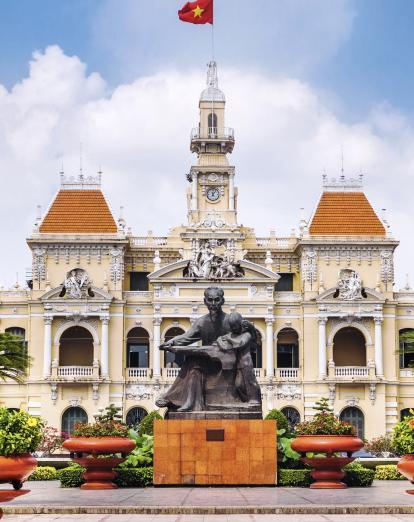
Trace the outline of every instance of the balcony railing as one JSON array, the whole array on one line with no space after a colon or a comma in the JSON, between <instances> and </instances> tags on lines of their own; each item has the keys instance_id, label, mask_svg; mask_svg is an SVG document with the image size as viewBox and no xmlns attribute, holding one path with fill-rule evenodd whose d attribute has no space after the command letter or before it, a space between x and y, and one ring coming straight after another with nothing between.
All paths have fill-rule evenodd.
<instances>
[{"instance_id":1,"label":"balcony railing","mask_svg":"<svg viewBox=\"0 0 414 522\"><path fill-rule=\"evenodd\" d=\"M170 379L175 379L180 371L181 368L177 368L173 367L175 368L163 368L162 373L165 378Z\"/></svg>"},{"instance_id":2,"label":"balcony railing","mask_svg":"<svg viewBox=\"0 0 414 522\"><path fill-rule=\"evenodd\" d=\"M74 377L83 376L92 376L93 374L93 367L89 366L64 366L58 368L58 376L71 376L69 377L76 376Z\"/></svg>"},{"instance_id":3,"label":"balcony railing","mask_svg":"<svg viewBox=\"0 0 414 522\"><path fill-rule=\"evenodd\" d=\"M413 377L414 375L414 369L410 369L406 368L404 369L400 369L400 377Z\"/></svg>"},{"instance_id":4,"label":"balcony railing","mask_svg":"<svg viewBox=\"0 0 414 522\"><path fill-rule=\"evenodd\" d=\"M151 369L147 368L127 368L127 371L128 379L146 379L150 377L151 377Z\"/></svg>"},{"instance_id":5,"label":"balcony railing","mask_svg":"<svg viewBox=\"0 0 414 522\"><path fill-rule=\"evenodd\" d=\"M208 128L193 128L191 134L191 140L204 139L217 139L234 140L234 128L224 128L210 127Z\"/></svg>"},{"instance_id":6,"label":"balcony railing","mask_svg":"<svg viewBox=\"0 0 414 522\"><path fill-rule=\"evenodd\" d=\"M130 238L130 242L132 247L137 247L156 246L158 247L167 245L167 237L142 236L138 237L136 236Z\"/></svg>"},{"instance_id":7,"label":"balcony railing","mask_svg":"<svg viewBox=\"0 0 414 522\"><path fill-rule=\"evenodd\" d=\"M298 380L299 376L299 368L277 368L275 371L275 375L277 379L284 380Z\"/></svg>"},{"instance_id":8,"label":"balcony railing","mask_svg":"<svg viewBox=\"0 0 414 522\"><path fill-rule=\"evenodd\" d=\"M366 367L348 366L350 367L335 367L335 377L369 377L369 369L370 368Z\"/></svg>"}]
</instances>

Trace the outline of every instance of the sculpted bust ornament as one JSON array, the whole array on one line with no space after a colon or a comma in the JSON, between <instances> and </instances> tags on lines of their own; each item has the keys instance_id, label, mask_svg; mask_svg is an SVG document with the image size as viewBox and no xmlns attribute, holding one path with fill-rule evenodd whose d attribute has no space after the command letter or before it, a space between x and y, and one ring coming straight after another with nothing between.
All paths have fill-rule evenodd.
<instances>
[{"instance_id":1,"label":"sculpted bust ornament","mask_svg":"<svg viewBox=\"0 0 414 522\"><path fill-rule=\"evenodd\" d=\"M212 286L206 289L204 295L204 302L210 312L196 320L188 331L161 345L159 349L185 355L185 360L175 381L168 391L156 401L157 406L168 408L167 418L200 418L204 414L206 418L258 418L262 418L261 393L255 375L251 353L256 347L256 329L238 313L227 314L222 309L224 302L224 293L221 288ZM202 346L189 346L198 341L202 341Z\"/></svg>"}]
</instances>

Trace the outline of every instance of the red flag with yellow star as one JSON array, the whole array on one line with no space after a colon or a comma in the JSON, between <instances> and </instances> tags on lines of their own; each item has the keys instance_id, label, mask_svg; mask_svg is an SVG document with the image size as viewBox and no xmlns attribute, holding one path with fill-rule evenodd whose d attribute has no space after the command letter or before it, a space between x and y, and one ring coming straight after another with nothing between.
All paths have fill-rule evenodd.
<instances>
[{"instance_id":1,"label":"red flag with yellow star","mask_svg":"<svg viewBox=\"0 0 414 522\"><path fill-rule=\"evenodd\" d=\"M178 10L178 15L180 20L186 22L197 24L204 24L208 23L213 24L213 0L200 0L193 2L187 2L179 12Z\"/></svg>"}]
</instances>

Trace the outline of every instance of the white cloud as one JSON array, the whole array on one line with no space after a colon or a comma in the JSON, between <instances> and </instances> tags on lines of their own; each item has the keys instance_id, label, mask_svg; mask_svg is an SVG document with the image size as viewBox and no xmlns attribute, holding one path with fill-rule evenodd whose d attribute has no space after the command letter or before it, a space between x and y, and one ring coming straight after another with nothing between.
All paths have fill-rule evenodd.
<instances>
[{"instance_id":1,"label":"white cloud","mask_svg":"<svg viewBox=\"0 0 414 522\"><path fill-rule=\"evenodd\" d=\"M63 160L67 174L77 174L79 162L79 142L83 143L85 174L95 173L101 164L104 172L104 189L114 209L124 204L127 221L137 236L151 229L158 234L166 234L168 229L186 220L185 175L194 159L189 152L189 130L197 124L199 95L204 83L204 70L185 74L174 71L166 71L122 85L109 93L103 79L97 74L87 75L85 65L76 57L68 57L57 47L50 47L43 53L35 53L29 76L8 92L0 86L0 162L2 203L0 207L1 236L4 250L0 262L1 283L13 283L16 269L22 274L30 259L24 238L30 234L37 203L47 206L59 186L58 171ZM288 235L299 219L299 208L304 206L309 215L317 201L321 188L321 176L325 168L329 175L338 175L340 166L340 148L344 149L346 175L366 173L366 193L376 207L386 207L396 237L400 239L397 270L400 286L406 272L410 272L414 252L410 242L414 221L411 205L412 174L414 161L414 129L406 118L385 104L374 108L367 119L352 125L346 124L328 109L324 100L311 86L290 78L271 79L262 75L246 74L237 70L220 70L220 82L228 101L227 124L236 128L236 149L231 161L236 164L239 193L239 222L254 227L260 235L275 227L279 234Z\"/></svg>"}]
</instances>

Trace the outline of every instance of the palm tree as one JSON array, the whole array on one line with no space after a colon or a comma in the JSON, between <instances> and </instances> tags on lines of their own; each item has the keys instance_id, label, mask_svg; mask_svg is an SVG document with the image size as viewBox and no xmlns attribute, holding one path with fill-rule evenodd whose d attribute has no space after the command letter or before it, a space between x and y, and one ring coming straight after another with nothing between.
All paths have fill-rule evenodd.
<instances>
[{"instance_id":1,"label":"palm tree","mask_svg":"<svg viewBox=\"0 0 414 522\"><path fill-rule=\"evenodd\" d=\"M17 382L22 382L26 371L30 364L30 358L27 351L27 347L25 341L21 337L7 333L0 333L0 379L2 380L11 379Z\"/></svg>"}]
</instances>

